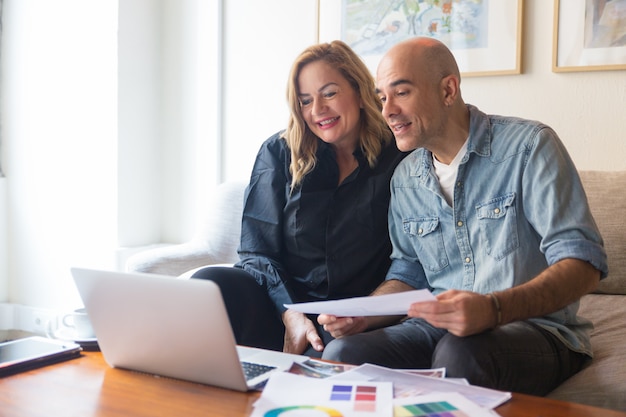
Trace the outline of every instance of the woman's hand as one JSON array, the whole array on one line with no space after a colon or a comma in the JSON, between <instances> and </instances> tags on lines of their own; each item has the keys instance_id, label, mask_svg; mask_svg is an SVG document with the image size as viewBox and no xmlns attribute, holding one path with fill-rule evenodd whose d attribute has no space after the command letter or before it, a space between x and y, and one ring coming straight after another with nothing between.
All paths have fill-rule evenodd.
<instances>
[{"instance_id":1,"label":"woman's hand","mask_svg":"<svg viewBox=\"0 0 626 417\"><path fill-rule=\"evenodd\" d=\"M305 314L291 310L287 310L283 313L282 318L285 328L284 346L283 351L288 353L301 354L304 352L309 344L317 351L321 351L325 348L321 338L318 334L314 324Z\"/></svg>"},{"instance_id":2,"label":"woman's hand","mask_svg":"<svg viewBox=\"0 0 626 417\"><path fill-rule=\"evenodd\" d=\"M320 314L317 319L319 324L323 325L325 330L331 334L335 338L356 334L364 331L369 327L365 317L341 317L325 314Z\"/></svg>"}]
</instances>

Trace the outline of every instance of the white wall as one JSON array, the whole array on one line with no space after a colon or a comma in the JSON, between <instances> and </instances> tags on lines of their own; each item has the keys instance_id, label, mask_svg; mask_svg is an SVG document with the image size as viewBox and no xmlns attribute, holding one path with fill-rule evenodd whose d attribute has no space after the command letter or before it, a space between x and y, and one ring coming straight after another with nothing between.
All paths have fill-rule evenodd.
<instances>
[{"instance_id":1,"label":"white wall","mask_svg":"<svg viewBox=\"0 0 626 417\"><path fill-rule=\"evenodd\" d=\"M119 210L118 237L120 247L130 247L158 242L176 242L190 238L204 211L211 187L219 182L220 168L217 80L218 40L220 5L218 1L193 0L125 0L119 2L119 102Z\"/></svg>"},{"instance_id":2,"label":"white wall","mask_svg":"<svg viewBox=\"0 0 626 417\"><path fill-rule=\"evenodd\" d=\"M286 100L287 78L292 62L303 49L317 41L317 0L281 0L263 1L253 0L231 1L226 0L224 10L224 59L223 63L224 85L223 105L224 179L248 179L255 156L262 142L274 133L286 127L288 115Z\"/></svg>"},{"instance_id":3,"label":"white wall","mask_svg":"<svg viewBox=\"0 0 626 417\"><path fill-rule=\"evenodd\" d=\"M182 241L190 237L216 182L233 179L247 179L258 147L270 135L285 126L288 117L285 96L286 78L292 61L301 50L316 41L316 0L124 0L117 3L110 0L4 0L5 38L20 36L27 43L19 50L4 49L3 158L6 180L0 180L0 216L6 215L6 243L0 242L0 261L6 259L5 269L0 265L0 301L47 307L64 307L77 301L67 269L72 265L95 266L114 265L113 254L118 247ZM525 0L523 75L463 79L463 97L486 111L538 119L553 126L562 138L580 169L626 169L626 71L555 74L551 72L553 1ZM33 27L43 28L45 35L34 35ZM1 200L4 185L7 202Z\"/></svg>"},{"instance_id":4,"label":"white wall","mask_svg":"<svg viewBox=\"0 0 626 417\"><path fill-rule=\"evenodd\" d=\"M7 213L6 209L7 205L6 192L6 178L0 178L0 302L8 300L8 244L7 233L8 235L7 226Z\"/></svg>"},{"instance_id":5,"label":"white wall","mask_svg":"<svg viewBox=\"0 0 626 417\"><path fill-rule=\"evenodd\" d=\"M159 226L164 218L159 195L160 182L153 179L159 178L163 161L161 150L162 115L161 108L161 85L162 71L161 66L155 64L162 60L161 43L162 23L161 2L150 0L119 1L117 46L118 66L117 70L118 80L117 126L118 156L119 218L116 226L119 236L120 246L132 246L145 244L138 236L143 236L147 241L156 242L161 240L161 230Z\"/></svg>"},{"instance_id":6,"label":"white wall","mask_svg":"<svg viewBox=\"0 0 626 417\"><path fill-rule=\"evenodd\" d=\"M542 0L525 0L523 48L523 74L511 76L468 78L462 81L462 89L465 100L477 105L487 112L519 116L539 120L552 126L563 140L579 169L616 170L626 169L626 70L614 71L555 73L551 71L553 22L553 2Z\"/></svg>"}]
</instances>

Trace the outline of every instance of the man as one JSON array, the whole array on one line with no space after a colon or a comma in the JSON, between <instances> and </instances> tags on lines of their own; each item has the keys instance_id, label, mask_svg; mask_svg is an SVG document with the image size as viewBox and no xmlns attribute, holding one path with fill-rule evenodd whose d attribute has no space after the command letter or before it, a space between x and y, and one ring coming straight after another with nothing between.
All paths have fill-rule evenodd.
<instances>
[{"instance_id":1,"label":"man","mask_svg":"<svg viewBox=\"0 0 626 417\"><path fill-rule=\"evenodd\" d=\"M453 56L444 44L429 38L415 38L393 47L382 59L377 71L377 90L383 105L383 114L402 151L414 150L397 168L392 179L389 224L393 247L392 262L385 281L372 295L428 288L436 295L437 301L412 304L404 321L397 317L338 317L322 314L318 320L336 339L326 347L323 358L358 364L368 362L396 368L446 367L448 376L467 378L471 384L543 396L580 369L592 354L587 332L592 324L576 315L579 297L593 290L608 271L602 239L589 210L586 197L574 165L555 132L541 123L515 118L486 115L473 106L465 104L461 96L459 71Z\"/></svg>"}]
</instances>

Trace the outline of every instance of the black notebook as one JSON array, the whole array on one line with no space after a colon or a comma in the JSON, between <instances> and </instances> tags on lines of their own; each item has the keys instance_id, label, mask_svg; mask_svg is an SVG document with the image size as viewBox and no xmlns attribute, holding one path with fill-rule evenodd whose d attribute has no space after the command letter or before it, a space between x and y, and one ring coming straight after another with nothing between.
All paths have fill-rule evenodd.
<instances>
[{"instance_id":1,"label":"black notebook","mask_svg":"<svg viewBox=\"0 0 626 417\"><path fill-rule=\"evenodd\" d=\"M38 336L33 336L0 343L0 377L6 376L32 369L74 358L80 356L81 348L77 343L59 341Z\"/></svg>"}]
</instances>

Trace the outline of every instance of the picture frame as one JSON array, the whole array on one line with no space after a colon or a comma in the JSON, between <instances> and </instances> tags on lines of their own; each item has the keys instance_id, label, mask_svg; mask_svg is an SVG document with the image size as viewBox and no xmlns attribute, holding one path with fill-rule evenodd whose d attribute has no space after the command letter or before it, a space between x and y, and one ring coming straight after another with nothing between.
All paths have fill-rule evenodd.
<instances>
[{"instance_id":1,"label":"picture frame","mask_svg":"<svg viewBox=\"0 0 626 417\"><path fill-rule=\"evenodd\" d=\"M604 1L592 0L554 0L554 24L552 72L559 72L621 70L626 69L626 21L625 0L608 0Z\"/></svg>"},{"instance_id":2,"label":"picture frame","mask_svg":"<svg viewBox=\"0 0 626 417\"><path fill-rule=\"evenodd\" d=\"M383 0L318 0L318 42L327 42L337 39L343 40L355 50L374 74L379 61L387 50L396 43L414 36L429 36L439 39L447 45L456 58L462 76L516 75L522 73L522 36L523 0L505 0L491 1L483 0L415 0L411 2Z\"/></svg>"}]
</instances>

